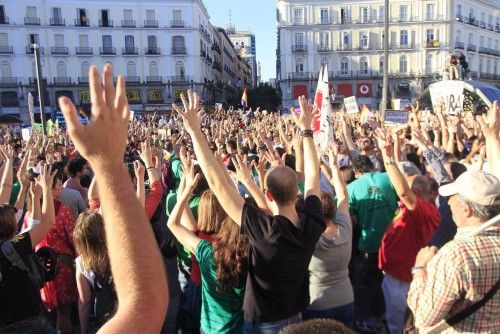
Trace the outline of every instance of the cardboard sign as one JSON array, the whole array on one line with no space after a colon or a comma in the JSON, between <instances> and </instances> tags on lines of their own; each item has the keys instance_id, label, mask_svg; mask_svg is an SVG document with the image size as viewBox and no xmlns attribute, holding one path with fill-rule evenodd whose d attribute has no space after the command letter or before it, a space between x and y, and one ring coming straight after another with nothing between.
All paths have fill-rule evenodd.
<instances>
[{"instance_id":1,"label":"cardboard sign","mask_svg":"<svg viewBox=\"0 0 500 334\"><path fill-rule=\"evenodd\" d=\"M396 110L402 110L401 101L401 99L395 99L393 102L393 109Z\"/></svg>"},{"instance_id":2,"label":"cardboard sign","mask_svg":"<svg viewBox=\"0 0 500 334\"><path fill-rule=\"evenodd\" d=\"M437 109L441 101L445 102L444 103L444 113L450 115L456 115L462 112L463 108L464 96L464 90L465 84L463 81L453 80L448 80L435 83L429 86L429 90L431 97L434 110Z\"/></svg>"},{"instance_id":3,"label":"cardboard sign","mask_svg":"<svg viewBox=\"0 0 500 334\"><path fill-rule=\"evenodd\" d=\"M28 142L31 136L31 127L27 127L29 128L25 128L21 129L21 133L23 141L24 141Z\"/></svg>"},{"instance_id":4,"label":"cardboard sign","mask_svg":"<svg viewBox=\"0 0 500 334\"><path fill-rule=\"evenodd\" d=\"M384 124L389 124L387 125L394 124L407 124L409 115L409 112L405 111L395 110L386 110L384 120Z\"/></svg>"},{"instance_id":5,"label":"cardboard sign","mask_svg":"<svg viewBox=\"0 0 500 334\"><path fill-rule=\"evenodd\" d=\"M350 114L358 113L359 112L359 108L355 96L352 96L344 98L344 105L347 113Z\"/></svg>"}]
</instances>

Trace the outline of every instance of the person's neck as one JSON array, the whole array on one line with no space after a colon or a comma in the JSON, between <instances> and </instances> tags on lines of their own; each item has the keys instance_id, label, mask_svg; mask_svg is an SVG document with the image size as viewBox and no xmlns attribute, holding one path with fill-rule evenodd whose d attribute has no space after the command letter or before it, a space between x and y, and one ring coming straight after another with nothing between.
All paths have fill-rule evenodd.
<instances>
[{"instance_id":1,"label":"person's neck","mask_svg":"<svg viewBox=\"0 0 500 334\"><path fill-rule=\"evenodd\" d=\"M81 178L81 177L77 175L78 176L71 177L71 179L76 181L80 182Z\"/></svg>"},{"instance_id":2,"label":"person's neck","mask_svg":"<svg viewBox=\"0 0 500 334\"><path fill-rule=\"evenodd\" d=\"M275 212L275 215L279 215L287 218L294 226L299 227L300 227L299 217L297 212L295 208L295 203L291 203L293 204L282 206L277 208L277 212Z\"/></svg>"}]
</instances>

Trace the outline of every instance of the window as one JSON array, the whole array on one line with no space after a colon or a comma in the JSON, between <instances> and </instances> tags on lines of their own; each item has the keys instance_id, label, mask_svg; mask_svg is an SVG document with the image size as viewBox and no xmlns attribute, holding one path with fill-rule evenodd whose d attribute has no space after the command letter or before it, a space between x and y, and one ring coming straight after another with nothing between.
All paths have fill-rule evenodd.
<instances>
[{"instance_id":1,"label":"window","mask_svg":"<svg viewBox=\"0 0 500 334\"><path fill-rule=\"evenodd\" d=\"M104 9L102 10L101 11L101 20L102 26L109 26L109 11Z\"/></svg>"},{"instance_id":2,"label":"window","mask_svg":"<svg viewBox=\"0 0 500 334\"><path fill-rule=\"evenodd\" d=\"M368 74L368 60L366 56L362 56L360 59L359 63L360 69L360 73L363 74Z\"/></svg>"},{"instance_id":3,"label":"window","mask_svg":"<svg viewBox=\"0 0 500 334\"><path fill-rule=\"evenodd\" d=\"M340 61L341 74L343 75L347 75L349 72L349 59L346 57L342 57Z\"/></svg>"},{"instance_id":4,"label":"window","mask_svg":"<svg viewBox=\"0 0 500 334\"><path fill-rule=\"evenodd\" d=\"M330 45L329 37L329 33L327 32L321 32L319 36L320 38L320 48L323 49L328 48Z\"/></svg>"},{"instance_id":5,"label":"window","mask_svg":"<svg viewBox=\"0 0 500 334\"><path fill-rule=\"evenodd\" d=\"M135 62L131 61L128 61L126 65L126 69L127 77L135 77L137 75L136 70L136 66Z\"/></svg>"},{"instance_id":6,"label":"window","mask_svg":"<svg viewBox=\"0 0 500 334\"><path fill-rule=\"evenodd\" d=\"M56 34L55 33L54 38L55 47L64 47L64 35L60 34Z\"/></svg>"},{"instance_id":7,"label":"window","mask_svg":"<svg viewBox=\"0 0 500 334\"><path fill-rule=\"evenodd\" d=\"M364 48L368 48L368 34L365 32L360 32L360 47Z\"/></svg>"},{"instance_id":8,"label":"window","mask_svg":"<svg viewBox=\"0 0 500 334\"><path fill-rule=\"evenodd\" d=\"M52 7L52 17L55 19L61 19L62 17L61 8L54 7L53 9Z\"/></svg>"},{"instance_id":9,"label":"window","mask_svg":"<svg viewBox=\"0 0 500 334\"><path fill-rule=\"evenodd\" d=\"M303 46L304 44L304 34L302 33L296 33L295 36L295 45L298 46Z\"/></svg>"},{"instance_id":10,"label":"window","mask_svg":"<svg viewBox=\"0 0 500 334\"><path fill-rule=\"evenodd\" d=\"M56 65L56 69L57 77L59 78L63 78L67 77L67 72L66 63L62 61L58 61Z\"/></svg>"},{"instance_id":11,"label":"window","mask_svg":"<svg viewBox=\"0 0 500 334\"><path fill-rule=\"evenodd\" d=\"M361 8L360 18L362 23L367 23L369 20L369 9L366 7L362 7L364 8Z\"/></svg>"},{"instance_id":12,"label":"window","mask_svg":"<svg viewBox=\"0 0 500 334\"><path fill-rule=\"evenodd\" d=\"M147 37L148 45L148 49L151 50L155 50L157 47L157 37L153 35L151 35Z\"/></svg>"},{"instance_id":13,"label":"window","mask_svg":"<svg viewBox=\"0 0 500 334\"><path fill-rule=\"evenodd\" d=\"M426 42L429 43L435 40L434 35L434 30L432 29L427 29L426 32Z\"/></svg>"},{"instance_id":14,"label":"window","mask_svg":"<svg viewBox=\"0 0 500 334\"><path fill-rule=\"evenodd\" d=\"M173 48L177 50L185 49L184 48L184 37L182 36L173 36Z\"/></svg>"},{"instance_id":15,"label":"window","mask_svg":"<svg viewBox=\"0 0 500 334\"><path fill-rule=\"evenodd\" d=\"M82 47L88 47L89 45L88 35L79 35L79 46Z\"/></svg>"},{"instance_id":16,"label":"window","mask_svg":"<svg viewBox=\"0 0 500 334\"><path fill-rule=\"evenodd\" d=\"M153 10L146 10L146 20L151 21L155 20L155 11Z\"/></svg>"},{"instance_id":17,"label":"window","mask_svg":"<svg viewBox=\"0 0 500 334\"><path fill-rule=\"evenodd\" d=\"M175 65L176 75L179 78L184 78L185 76L184 63L181 61L177 61Z\"/></svg>"},{"instance_id":18,"label":"window","mask_svg":"<svg viewBox=\"0 0 500 334\"><path fill-rule=\"evenodd\" d=\"M26 17L31 18L37 18L37 8L34 6L27 6L26 9Z\"/></svg>"},{"instance_id":19,"label":"window","mask_svg":"<svg viewBox=\"0 0 500 334\"><path fill-rule=\"evenodd\" d=\"M402 55L400 56L399 67L399 72L403 73L407 73L408 69L407 57L406 55Z\"/></svg>"},{"instance_id":20,"label":"window","mask_svg":"<svg viewBox=\"0 0 500 334\"><path fill-rule=\"evenodd\" d=\"M493 15L490 14L488 17L488 24L491 25L493 24Z\"/></svg>"},{"instance_id":21,"label":"window","mask_svg":"<svg viewBox=\"0 0 500 334\"><path fill-rule=\"evenodd\" d=\"M473 44L473 34L471 33L469 33L468 38L468 43L469 45Z\"/></svg>"},{"instance_id":22,"label":"window","mask_svg":"<svg viewBox=\"0 0 500 334\"><path fill-rule=\"evenodd\" d=\"M329 10L327 9L321 9L320 12L320 20L321 24L328 24L330 23L329 18Z\"/></svg>"},{"instance_id":23,"label":"window","mask_svg":"<svg viewBox=\"0 0 500 334\"><path fill-rule=\"evenodd\" d=\"M295 68L295 72L298 73L303 73L304 71L304 62L302 58L297 58L296 61Z\"/></svg>"},{"instance_id":24,"label":"window","mask_svg":"<svg viewBox=\"0 0 500 334\"><path fill-rule=\"evenodd\" d=\"M39 36L38 34L29 34L28 37L28 42L30 45L33 44L38 44L40 43Z\"/></svg>"},{"instance_id":25,"label":"window","mask_svg":"<svg viewBox=\"0 0 500 334\"><path fill-rule=\"evenodd\" d=\"M474 9L472 8L470 8L469 13L469 19L471 20L475 19L474 13Z\"/></svg>"},{"instance_id":26,"label":"window","mask_svg":"<svg viewBox=\"0 0 500 334\"><path fill-rule=\"evenodd\" d=\"M406 30L401 30L400 33L400 46L408 46L408 31Z\"/></svg>"},{"instance_id":27,"label":"window","mask_svg":"<svg viewBox=\"0 0 500 334\"><path fill-rule=\"evenodd\" d=\"M379 9L379 21L384 21L385 19L385 6L381 6Z\"/></svg>"},{"instance_id":28,"label":"window","mask_svg":"<svg viewBox=\"0 0 500 334\"><path fill-rule=\"evenodd\" d=\"M341 8L340 13L340 20L341 24L344 24L349 23L349 17L350 19L349 10L348 8Z\"/></svg>"},{"instance_id":29,"label":"window","mask_svg":"<svg viewBox=\"0 0 500 334\"><path fill-rule=\"evenodd\" d=\"M350 44L350 33L348 32L343 32L342 35L342 45L345 46L349 46Z\"/></svg>"},{"instance_id":30,"label":"window","mask_svg":"<svg viewBox=\"0 0 500 334\"><path fill-rule=\"evenodd\" d=\"M88 77L89 73L90 63L86 61L85 61L81 63L81 76L84 77Z\"/></svg>"},{"instance_id":31,"label":"window","mask_svg":"<svg viewBox=\"0 0 500 334\"><path fill-rule=\"evenodd\" d=\"M112 36L110 35L103 35L102 38L103 48L107 49L108 48L112 48Z\"/></svg>"},{"instance_id":32,"label":"window","mask_svg":"<svg viewBox=\"0 0 500 334\"><path fill-rule=\"evenodd\" d=\"M88 24L87 20L87 16L86 9L77 9L77 14L78 20L80 25L86 25Z\"/></svg>"},{"instance_id":33,"label":"window","mask_svg":"<svg viewBox=\"0 0 500 334\"><path fill-rule=\"evenodd\" d=\"M125 38L125 48L128 49L133 49L135 45L134 38L134 36L132 35L126 35Z\"/></svg>"},{"instance_id":34,"label":"window","mask_svg":"<svg viewBox=\"0 0 500 334\"><path fill-rule=\"evenodd\" d=\"M6 19L4 7L3 5L0 5L0 23L6 23Z\"/></svg>"},{"instance_id":35,"label":"window","mask_svg":"<svg viewBox=\"0 0 500 334\"><path fill-rule=\"evenodd\" d=\"M379 70L381 74L384 70L384 58L382 55L379 59Z\"/></svg>"},{"instance_id":36,"label":"window","mask_svg":"<svg viewBox=\"0 0 500 334\"><path fill-rule=\"evenodd\" d=\"M6 61L3 61L1 64L1 77L4 78L11 78L12 76L12 68L10 62Z\"/></svg>"},{"instance_id":37,"label":"window","mask_svg":"<svg viewBox=\"0 0 500 334\"><path fill-rule=\"evenodd\" d=\"M10 45L8 43L8 34L6 33L0 33L0 46L6 46Z\"/></svg>"},{"instance_id":38,"label":"window","mask_svg":"<svg viewBox=\"0 0 500 334\"><path fill-rule=\"evenodd\" d=\"M457 5L457 16L462 16L462 5L458 4L460 5Z\"/></svg>"},{"instance_id":39,"label":"window","mask_svg":"<svg viewBox=\"0 0 500 334\"><path fill-rule=\"evenodd\" d=\"M426 19L429 20L435 20L435 4L427 4L426 7Z\"/></svg>"},{"instance_id":40,"label":"window","mask_svg":"<svg viewBox=\"0 0 500 334\"><path fill-rule=\"evenodd\" d=\"M180 10L173 10L172 13L173 20L173 24L172 25L177 27L181 27L183 26L182 17L182 11Z\"/></svg>"},{"instance_id":41,"label":"window","mask_svg":"<svg viewBox=\"0 0 500 334\"><path fill-rule=\"evenodd\" d=\"M400 5L399 17L400 21L408 21L408 5Z\"/></svg>"},{"instance_id":42,"label":"window","mask_svg":"<svg viewBox=\"0 0 500 334\"><path fill-rule=\"evenodd\" d=\"M433 72L433 58L432 54L428 54L426 57L425 62L425 68L426 74L432 74Z\"/></svg>"},{"instance_id":43,"label":"window","mask_svg":"<svg viewBox=\"0 0 500 334\"><path fill-rule=\"evenodd\" d=\"M297 24L302 24L304 23L303 10L302 8L295 8L294 11L294 23Z\"/></svg>"},{"instance_id":44,"label":"window","mask_svg":"<svg viewBox=\"0 0 500 334\"><path fill-rule=\"evenodd\" d=\"M133 17L132 14L132 10L130 10L126 9L128 10L123 10L124 18L125 21L131 21Z\"/></svg>"},{"instance_id":45,"label":"window","mask_svg":"<svg viewBox=\"0 0 500 334\"><path fill-rule=\"evenodd\" d=\"M159 76L159 71L157 62L153 61L149 63L149 75L153 77L155 77Z\"/></svg>"}]
</instances>

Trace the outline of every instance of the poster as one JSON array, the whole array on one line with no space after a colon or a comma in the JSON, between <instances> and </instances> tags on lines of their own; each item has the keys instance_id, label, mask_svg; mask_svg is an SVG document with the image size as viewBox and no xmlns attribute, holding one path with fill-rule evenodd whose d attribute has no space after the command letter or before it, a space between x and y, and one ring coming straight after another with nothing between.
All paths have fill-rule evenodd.
<instances>
[{"instance_id":1,"label":"poster","mask_svg":"<svg viewBox=\"0 0 500 334\"><path fill-rule=\"evenodd\" d=\"M450 115L456 115L462 112L463 108L464 96L464 89L465 85L463 81L453 80L448 80L435 83L429 86L429 90L431 97L432 101L433 109L437 109L441 101L445 102L444 103L444 113Z\"/></svg>"},{"instance_id":2,"label":"poster","mask_svg":"<svg viewBox=\"0 0 500 334\"><path fill-rule=\"evenodd\" d=\"M347 113L350 114L354 114L359 112L359 108L355 96L352 96L344 98L344 105Z\"/></svg>"},{"instance_id":3,"label":"poster","mask_svg":"<svg viewBox=\"0 0 500 334\"><path fill-rule=\"evenodd\" d=\"M384 120L384 124L389 125L394 125L407 124L409 116L409 112L407 111L395 110L386 110Z\"/></svg>"}]
</instances>

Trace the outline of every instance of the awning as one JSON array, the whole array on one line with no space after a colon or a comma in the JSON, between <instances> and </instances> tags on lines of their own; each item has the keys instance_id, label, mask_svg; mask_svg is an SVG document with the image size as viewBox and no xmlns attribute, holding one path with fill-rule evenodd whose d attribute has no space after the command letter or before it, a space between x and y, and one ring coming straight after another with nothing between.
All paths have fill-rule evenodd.
<instances>
[{"instance_id":1,"label":"awning","mask_svg":"<svg viewBox=\"0 0 500 334\"><path fill-rule=\"evenodd\" d=\"M306 85L295 85L293 89L294 100L295 99L296 99L300 96L305 96L307 97L308 90Z\"/></svg>"},{"instance_id":2,"label":"awning","mask_svg":"<svg viewBox=\"0 0 500 334\"><path fill-rule=\"evenodd\" d=\"M353 95L352 88L352 84L342 83L338 85L337 90L337 94L340 95L347 97L351 96Z\"/></svg>"}]
</instances>

